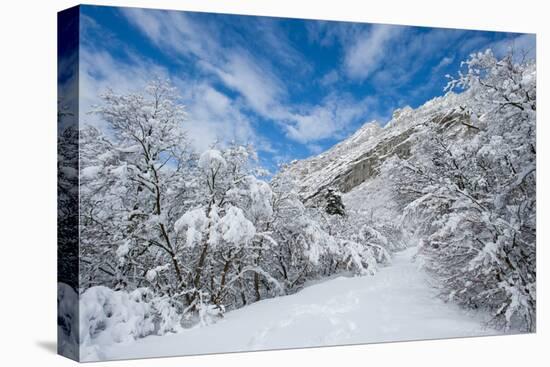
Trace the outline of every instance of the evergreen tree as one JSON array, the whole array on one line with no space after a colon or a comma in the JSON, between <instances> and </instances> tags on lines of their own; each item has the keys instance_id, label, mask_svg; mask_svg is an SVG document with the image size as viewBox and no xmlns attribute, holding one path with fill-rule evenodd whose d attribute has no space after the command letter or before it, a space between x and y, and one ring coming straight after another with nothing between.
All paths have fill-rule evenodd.
<instances>
[{"instance_id":1,"label":"evergreen tree","mask_svg":"<svg viewBox=\"0 0 550 367\"><path fill-rule=\"evenodd\" d=\"M328 188L326 194L325 193L326 205L325 210L328 214L332 215L336 215L345 216L345 206L342 201L341 193L336 189L332 188Z\"/></svg>"}]
</instances>

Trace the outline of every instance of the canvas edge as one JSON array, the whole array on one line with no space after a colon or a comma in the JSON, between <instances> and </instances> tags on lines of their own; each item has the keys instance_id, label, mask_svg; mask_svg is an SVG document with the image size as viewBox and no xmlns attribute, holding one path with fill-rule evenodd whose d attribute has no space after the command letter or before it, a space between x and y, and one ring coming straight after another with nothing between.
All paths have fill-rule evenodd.
<instances>
[{"instance_id":1,"label":"canvas edge","mask_svg":"<svg viewBox=\"0 0 550 367\"><path fill-rule=\"evenodd\" d=\"M80 5L57 12L57 199L57 354L80 362L79 311L79 228L79 85Z\"/></svg>"}]
</instances>

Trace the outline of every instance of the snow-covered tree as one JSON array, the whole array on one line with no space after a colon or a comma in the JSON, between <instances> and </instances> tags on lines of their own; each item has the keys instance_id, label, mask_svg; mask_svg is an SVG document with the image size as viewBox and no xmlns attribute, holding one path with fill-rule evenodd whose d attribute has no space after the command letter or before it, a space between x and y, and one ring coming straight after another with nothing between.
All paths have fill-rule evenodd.
<instances>
[{"instance_id":1,"label":"snow-covered tree","mask_svg":"<svg viewBox=\"0 0 550 367\"><path fill-rule=\"evenodd\" d=\"M535 134L536 91L534 62L515 63L511 54L499 60L489 51L472 55L465 65L467 70L449 83L449 88L460 87L464 89L464 104L433 117L420 126L410 139L415 142L409 160L394 158L386 162L385 172L397 182L396 187L402 202L406 203L404 221L412 227L420 240L427 268L441 279L443 296L469 307L488 309L494 313L494 323L505 328L515 327L533 331L535 327L535 213L536 206L535 183L535 163L536 159Z\"/></svg>"},{"instance_id":2,"label":"snow-covered tree","mask_svg":"<svg viewBox=\"0 0 550 367\"><path fill-rule=\"evenodd\" d=\"M256 159L255 152L249 147L231 146L223 150L211 149L202 153L198 162L200 170L198 178L205 188L202 203L199 199L197 207L183 214L175 224L179 243L184 234L187 247L197 247L198 254L190 280L196 290L189 300L194 303L200 294L214 304L236 307L262 298L260 287L260 279L272 285L273 289L278 290L278 284L262 266L262 252L275 243L266 231L272 215L271 198L271 191L268 184L255 176L256 169L253 163Z\"/></svg>"},{"instance_id":3,"label":"snow-covered tree","mask_svg":"<svg viewBox=\"0 0 550 367\"><path fill-rule=\"evenodd\" d=\"M280 251L278 255L280 262L279 274L282 274L288 289L299 287L308 279L315 279L341 272L349 272L360 275L375 273L378 263L386 263L389 259L390 255L384 246L388 246L388 240L382 246L366 236L366 231L357 231L365 225L366 221L364 217L351 215L331 215L326 212L325 208L307 207L302 203L297 193L295 181L283 171L272 182L273 187L277 200L274 206L278 220L274 226Z\"/></svg>"},{"instance_id":4,"label":"snow-covered tree","mask_svg":"<svg viewBox=\"0 0 550 367\"><path fill-rule=\"evenodd\" d=\"M183 125L186 115L173 88L166 81L156 80L147 87L144 94L137 93L122 95L109 92L102 96L103 104L94 110L108 125L108 134L91 127L81 130L81 228L83 241L81 245L82 277L84 287L100 284L107 284L117 289L142 286L146 280L145 275L151 269L161 265L170 264L170 270L166 275L167 281L164 285L164 291L172 293L177 292L185 283L184 270L180 261L181 250L175 242L173 224L186 207L191 188L194 184L193 173L196 169L192 164Z\"/></svg>"}]
</instances>

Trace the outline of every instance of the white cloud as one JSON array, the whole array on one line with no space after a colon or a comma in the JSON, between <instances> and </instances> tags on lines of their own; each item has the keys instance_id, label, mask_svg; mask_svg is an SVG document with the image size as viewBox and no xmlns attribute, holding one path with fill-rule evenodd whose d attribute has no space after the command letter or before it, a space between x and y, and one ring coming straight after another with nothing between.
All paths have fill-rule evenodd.
<instances>
[{"instance_id":1,"label":"white cloud","mask_svg":"<svg viewBox=\"0 0 550 367\"><path fill-rule=\"evenodd\" d=\"M123 9L123 15L144 34L148 37L166 54L175 54L186 57L193 56L199 59L198 65L202 66L204 70L216 76L228 87L238 92L246 99L249 107L262 116L270 118L275 118L279 117L280 96L285 94L284 85L270 72L270 66L267 62L254 59L242 49L224 47L216 37L216 30L209 28L203 24L199 24L182 12L172 12L138 9ZM285 52L289 53L288 48Z\"/></svg>"},{"instance_id":2,"label":"white cloud","mask_svg":"<svg viewBox=\"0 0 550 367\"><path fill-rule=\"evenodd\" d=\"M366 79L380 67L386 53L387 45L393 40L401 34L403 28L401 27L386 25L373 25L367 34L359 36L353 45L346 50L345 63L346 72L350 77L360 79Z\"/></svg>"},{"instance_id":3,"label":"white cloud","mask_svg":"<svg viewBox=\"0 0 550 367\"><path fill-rule=\"evenodd\" d=\"M240 143L255 143L257 149L262 150L271 148L262 144L258 143L262 141L256 134L251 122L247 116L241 112L241 106L236 105L231 99L210 85L206 82L202 82L193 84L182 82L183 86L179 88L188 92L183 95L189 115L189 120L187 123L187 128L197 150L202 151L206 149L215 142L223 145L234 141Z\"/></svg>"},{"instance_id":4,"label":"white cloud","mask_svg":"<svg viewBox=\"0 0 550 367\"><path fill-rule=\"evenodd\" d=\"M269 61L256 57L238 47L223 47L220 41L215 38L216 32L212 29L204 29L183 13L148 11L137 9L130 9L124 12L131 23L135 25L161 49L167 54L175 53L185 57L192 55L198 58L198 63L204 71L214 76L227 87L239 93L244 99L245 104L235 98L230 101L217 97L214 103L234 106L223 114L215 114L213 109L207 107L206 99L213 97L204 88L192 93L192 101L202 101L204 107L190 107L191 114L197 119L192 128L196 135L203 136L205 142L213 139L214 131L219 130L218 123L223 119L239 122L231 125L236 135L241 138L252 134L252 128L240 110L249 108L261 116L272 120L282 127L290 139L303 143L327 138L339 133L365 109L361 106L356 106L348 101L341 101L332 97L326 98L319 106L308 106L286 105L285 100L288 93L284 83L272 72L272 66ZM292 55L294 61L299 60L298 56L294 54L291 48L282 48L281 53ZM380 30L376 28L373 36L377 39L381 38L380 32L387 29L380 25ZM265 141L260 145L263 150L273 149ZM328 77L337 78L337 74Z\"/></svg>"},{"instance_id":5,"label":"white cloud","mask_svg":"<svg viewBox=\"0 0 550 367\"><path fill-rule=\"evenodd\" d=\"M301 143L309 143L331 137L342 136L354 121L364 115L367 106L348 97L337 98L333 95L327 97L318 105L300 105L287 103L288 81L284 82L275 73L271 61L257 54L253 55L236 45L223 44L219 36L220 29L213 24L199 22L182 12L169 12L134 9L125 9L123 15L166 54L190 59L206 74L202 80L212 85L213 78L239 94L242 98L221 97L206 87L189 86L199 89L189 94L192 101L188 108L196 120L193 126L194 135L202 137L203 145L215 138L213 131L220 131L221 120L226 122L226 134L241 139L252 137L261 140L254 133L252 125L243 111L252 110L260 116L274 121L286 134L288 138ZM364 77L378 68L386 44L399 34L402 27L377 25L372 27L366 38L357 38L359 27L340 27L335 37L355 40L354 46L349 51L346 64L352 74L357 74ZM295 53L293 48L276 38L266 43L272 47L277 46L280 55L288 55L291 64L299 62L301 56ZM323 77L322 83L334 83L340 75L337 70ZM273 150L264 140L261 149ZM208 103L219 107L208 107ZM270 27L266 32L277 28Z\"/></svg>"},{"instance_id":6,"label":"white cloud","mask_svg":"<svg viewBox=\"0 0 550 367\"><path fill-rule=\"evenodd\" d=\"M325 74L319 81L319 83L323 86L329 86L335 83L339 80L340 76L338 71L336 70L331 70L331 71Z\"/></svg>"},{"instance_id":7,"label":"white cloud","mask_svg":"<svg viewBox=\"0 0 550 367\"><path fill-rule=\"evenodd\" d=\"M450 57L446 52L448 45L455 43L464 35L464 31L451 29L434 29L424 30L402 26L376 25L367 33L356 33L353 39L356 41L341 45L345 48L346 56L343 67L348 77L361 81L368 79L378 94L382 93L395 96L401 93L399 88L410 82L426 65L438 59L443 63L450 62L446 57Z\"/></svg>"},{"instance_id":8,"label":"white cloud","mask_svg":"<svg viewBox=\"0 0 550 367\"><path fill-rule=\"evenodd\" d=\"M450 56L445 56L447 57L443 57L440 61L432 70L433 73L438 72L442 69L449 65L454 61L454 57Z\"/></svg>"},{"instance_id":9,"label":"white cloud","mask_svg":"<svg viewBox=\"0 0 550 367\"><path fill-rule=\"evenodd\" d=\"M224 84L232 89L237 91L246 99L248 106L261 115L266 117L273 118L280 117L280 97L286 93L283 84L276 78L270 74L269 70L263 69L254 62L251 58L246 56L243 52L232 52L227 55L226 63L218 66L210 65L204 67L215 73Z\"/></svg>"},{"instance_id":10,"label":"white cloud","mask_svg":"<svg viewBox=\"0 0 550 367\"><path fill-rule=\"evenodd\" d=\"M368 97L361 101L358 101L346 95L333 94L325 98L321 104L307 109L301 113L295 113L291 115L289 120L285 127L288 137L296 141L303 143L307 143L329 138L340 138L346 135L353 122L364 117L366 113L371 106L372 99Z\"/></svg>"},{"instance_id":11,"label":"white cloud","mask_svg":"<svg viewBox=\"0 0 550 367\"><path fill-rule=\"evenodd\" d=\"M211 78L206 76L198 80L185 79L178 75L170 75L169 71L136 54L125 49L128 62L115 58L105 51L96 51L85 45L81 47L80 62L80 113L82 121L103 128L105 123L97 116L88 114L93 105L100 103L99 95L110 88L120 93L140 92L150 80L158 76L171 79L180 92L189 116L186 126L194 148L201 152L215 142L222 145L234 141L240 143L254 143L259 151L275 151L270 143L256 133L253 124L245 110L250 108L263 115L273 115L280 106L278 99L280 94L284 93L283 86L268 72L263 70L247 54L224 49L212 36L216 32L203 29L183 13L128 8L121 11L131 23L137 26L151 41L168 54L195 58L204 69L212 74ZM247 103L234 98L230 98L212 85L212 78L215 74L227 86L239 92ZM216 66L210 63L216 61Z\"/></svg>"},{"instance_id":12,"label":"white cloud","mask_svg":"<svg viewBox=\"0 0 550 367\"><path fill-rule=\"evenodd\" d=\"M272 148L256 135L251 122L245 114L240 111L242 107L204 81L199 83L176 78L171 78L182 95L182 101L185 105L189 118L185 126L192 141L193 147L199 151L206 149L216 141L222 145L233 141L244 143L262 143L257 145L260 150ZM82 122L105 129L105 123L96 115L89 114L93 106L101 103L99 95L110 88L118 93L141 92L149 81L157 76L168 77L168 71L135 55L129 55L129 59L135 60L132 64L121 62L105 52L94 52L83 46L80 52L80 109L79 114Z\"/></svg>"},{"instance_id":13,"label":"white cloud","mask_svg":"<svg viewBox=\"0 0 550 367\"><path fill-rule=\"evenodd\" d=\"M529 59L533 59L536 58L536 38L534 34L523 34L516 37L502 40L488 45L483 48L491 48L497 57L502 57L509 53L509 52L513 52L514 57L516 61L520 61L524 56Z\"/></svg>"},{"instance_id":14,"label":"white cloud","mask_svg":"<svg viewBox=\"0 0 550 367\"><path fill-rule=\"evenodd\" d=\"M162 77L166 77L167 73L165 69L142 60L136 63L130 64L120 62L115 59L108 53L104 51L95 52L86 47L81 47L79 55L80 62L79 69L79 109L80 121L100 127L104 127L104 122L95 115L90 115L92 108L100 102L99 95L105 92L110 88L120 93L125 93L134 92L142 90L149 81L157 76ZM138 57L132 54L131 58L135 59Z\"/></svg>"},{"instance_id":15,"label":"white cloud","mask_svg":"<svg viewBox=\"0 0 550 367\"><path fill-rule=\"evenodd\" d=\"M310 152L315 155L317 155L324 151L324 149L321 145L315 144L308 144L307 147Z\"/></svg>"},{"instance_id":16,"label":"white cloud","mask_svg":"<svg viewBox=\"0 0 550 367\"><path fill-rule=\"evenodd\" d=\"M312 60L305 57L299 50L295 48L285 29L281 25L281 20L276 18L258 17L253 17L246 19L251 21L252 25L250 33L255 37L261 37L259 41L263 46L260 51L272 58L276 57L278 62L302 74L306 74L313 71ZM249 27L249 24L244 25Z\"/></svg>"},{"instance_id":17,"label":"white cloud","mask_svg":"<svg viewBox=\"0 0 550 367\"><path fill-rule=\"evenodd\" d=\"M134 25L155 44L164 51L170 54L178 54L203 58L210 56L217 57L216 53L220 51L216 42L211 36L213 32L204 29L189 18L184 12L155 10L134 8L124 8L120 10L130 23Z\"/></svg>"},{"instance_id":18,"label":"white cloud","mask_svg":"<svg viewBox=\"0 0 550 367\"><path fill-rule=\"evenodd\" d=\"M362 23L341 22L324 21L320 20L313 22L308 22L306 25L306 29L309 41L317 44L323 47L331 47L337 42L344 46L354 43L358 35L363 34L366 24Z\"/></svg>"}]
</instances>

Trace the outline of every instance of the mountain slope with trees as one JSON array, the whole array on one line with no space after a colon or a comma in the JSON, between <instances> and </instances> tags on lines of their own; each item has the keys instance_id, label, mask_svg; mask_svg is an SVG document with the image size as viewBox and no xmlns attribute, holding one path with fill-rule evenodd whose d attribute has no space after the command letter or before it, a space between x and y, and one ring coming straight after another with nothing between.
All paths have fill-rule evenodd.
<instances>
[{"instance_id":1,"label":"mountain slope with trees","mask_svg":"<svg viewBox=\"0 0 550 367\"><path fill-rule=\"evenodd\" d=\"M536 222L536 70L534 62L523 60L518 62L512 53L499 60L489 51L471 56L457 79L450 79L447 95L433 100L416 110L398 111L386 127L381 129L364 143L354 146L351 142L372 128L369 123L351 138L332 149L338 152L337 157L331 156L332 152L290 165L287 170L301 182L300 195L318 206L318 192L323 192L324 187L338 186L348 193L352 177L352 190L346 196L351 210L362 216L381 218L401 228L410 243L419 243L419 250L425 261L425 268L439 279L442 297L470 308L489 310L494 315L493 324L505 329L515 326L522 330L534 331L536 304L536 263L535 258ZM452 94L455 89L462 89L461 94ZM317 165L328 168L318 170Z\"/></svg>"}]
</instances>

